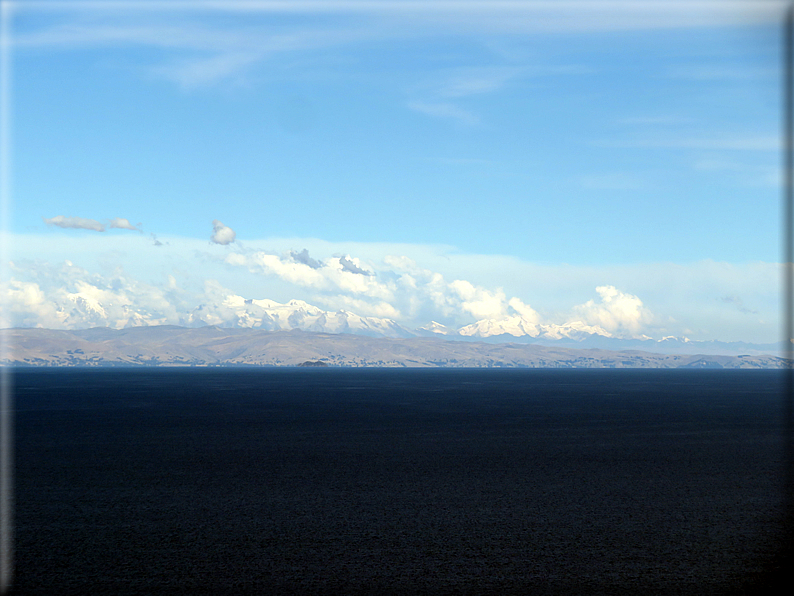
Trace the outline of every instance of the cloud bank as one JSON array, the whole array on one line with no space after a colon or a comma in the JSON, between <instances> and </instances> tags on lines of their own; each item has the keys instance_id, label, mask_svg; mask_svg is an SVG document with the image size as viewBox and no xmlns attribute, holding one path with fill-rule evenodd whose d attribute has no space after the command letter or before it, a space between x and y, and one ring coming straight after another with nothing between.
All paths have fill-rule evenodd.
<instances>
[{"instance_id":1,"label":"cloud bank","mask_svg":"<svg viewBox=\"0 0 794 596\"><path fill-rule=\"evenodd\" d=\"M193 324L199 320L233 326L242 324L230 308L218 306L234 295L236 301L301 299L328 312L345 311L364 317L388 318L412 330L434 322L453 330L487 321L471 332L478 335L485 329L547 334L551 327L561 325L618 337L685 335L693 339L717 339L774 342L778 332L780 266L773 263L734 264L705 261L689 265L659 264L591 268L535 265L510 257L459 254L450 247L348 243L342 244L305 239L263 241L284 248L282 252L260 250L237 244L226 246L195 239L170 237L164 242L142 235L104 236L39 234L12 236L15 255L2 295L6 326L69 328L98 325ZM228 290L208 292L206 281L215 281ZM52 260L57 253L75 260L80 266ZM366 259L347 251L371 255ZM220 312L207 319L206 312Z\"/></svg>"},{"instance_id":2,"label":"cloud bank","mask_svg":"<svg viewBox=\"0 0 794 596\"><path fill-rule=\"evenodd\" d=\"M402 309L424 309L428 314L478 322L460 330L463 335L515 333L537 336L541 329L546 333L562 324L576 330L625 337L637 332L646 313L639 299L608 286L598 288L600 302L589 301L577 308L569 321L550 322L517 297L507 298L502 290L491 291L464 280L445 281L440 274L422 269L408 259L396 257L390 261L403 273L388 280L384 272L365 275L346 270L339 263L346 257L330 257L317 268L272 255L254 254L252 262L327 293L314 296L324 304L325 310L299 299L283 305L266 298L241 296L212 279L205 280L200 291L186 291L172 274L160 284L145 283L130 277L120 268L108 275L92 273L67 261L55 265L42 262L12 265L14 278L0 286L0 296L4 304L1 325L5 327L35 327L69 329L103 326L115 328L156 325L251 327L274 329L304 328L308 330L345 332L354 329L396 336L408 333L397 323L403 315ZM356 277L364 285L352 285L348 277Z\"/></svg>"}]
</instances>

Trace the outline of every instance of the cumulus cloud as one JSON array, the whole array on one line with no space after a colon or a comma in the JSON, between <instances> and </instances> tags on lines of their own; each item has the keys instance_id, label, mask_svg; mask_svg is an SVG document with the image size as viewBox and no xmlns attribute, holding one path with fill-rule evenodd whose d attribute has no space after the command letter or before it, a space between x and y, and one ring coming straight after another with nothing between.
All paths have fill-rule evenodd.
<instances>
[{"instance_id":1,"label":"cumulus cloud","mask_svg":"<svg viewBox=\"0 0 794 596\"><path fill-rule=\"evenodd\" d=\"M65 329L105 326L116 328L144 325L183 324L184 320L179 313L187 308L173 292L128 277L120 269L108 276L93 274L66 261L60 264L54 265L44 262L27 263L23 266L12 266L13 278L0 286L0 295L4 304L2 324L8 327L37 327Z\"/></svg>"},{"instance_id":2,"label":"cumulus cloud","mask_svg":"<svg viewBox=\"0 0 794 596\"><path fill-rule=\"evenodd\" d=\"M213 226L213 233L211 236L211 242L222 245L227 245L234 242L236 237L236 233L230 227L226 226L218 220L213 220L212 224Z\"/></svg>"},{"instance_id":3,"label":"cumulus cloud","mask_svg":"<svg viewBox=\"0 0 794 596\"><path fill-rule=\"evenodd\" d=\"M131 224L128 219L124 218L117 218L119 217L111 219L109 225L110 228L125 229L131 230L140 231L140 223L136 225Z\"/></svg>"},{"instance_id":4,"label":"cumulus cloud","mask_svg":"<svg viewBox=\"0 0 794 596\"><path fill-rule=\"evenodd\" d=\"M534 336L541 332L550 337L563 325L566 337L577 331L619 337L639 337L654 318L638 297L621 291L612 286L597 286L598 297L575 307L567 319L557 315L550 321L517 296L509 297L502 288L489 289L463 279L446 280L440 273L424 268L405 256L389 256L379 263L362 263L354 257L330 257L323 260L310 259L314 267L294 260L295 253L309 259L307 251L270 254L259 251L236 251L225 256L224 262L264 276L273 276L308 290L308 303L297 301L323 325L322 312L348 312L358 316L390 319L412 329L433 320L462 330L471 328L471 335L485 328L513 334L516 328ZM212 324L233 327L283 328L272 311L280 305L267 297L247 298L209 279L200 287L180 284L174 275L166 275L160 284L145 283L129 276L120 268L110 274L96 274L65 261L56 265L39 262L27 262L11 266L12 278L0 286L0 298L3 302L2 325L6 327L41 327L63 329L102 326L121 328L130 326L170 324L188 326ZM370 273L366 275L349 271L343 264L343 259Z\"/></svg>"},{"instance_id":5,"label":"cumulus cloud","mask_svg":"<svg viewBox=\"0 0 794 596\"><path fill-rule=\"evenodd\" d=\"M613 286L600 286L595 289L601 299L597 302L590 300L574 308L574 314L590 325L598 326L615 335L633 337L638 336L642 327L652 321L653 316L638 297L618 290Z\"/></svg>"},{"instance_id":6,"label":"cumulus cloud","mask_svg":"<svg viewBox=\"0 0 794 596\"><path fill-rule=\"evenodd\" d=\"M348 254L322 259L311 258L305 249L299 252L292 250L281 255L251 250L236 251L223 257L225 263L268 277L274 277L310 291L310 302L334 309L349 309L366 316L384 316L398 320L409 326L418 326L433 320L452 326L464 325L480 319L500 319L519 316L529 325L538 324L541 315L517 297L509 297L502 288L490 289L463 279L448 280L438 272L423 268L406 256L387 256L380 262L365 262Z\"/></svg>"},{"instance_id":7,"label":"cumulus cloud","mask_svg":"<svg viewBox=\"0 0 794 596\"><path fill-rule=\"evenodd\" d=\"M165 317L169 324L187 324L184 317L201 302L203 279L215 278L245 298L269 298L284 302L297 297L326 310L347 310L366 316L388 316L407 328L418 328L433 320L455 330L476 322L483 313L497 321L514 316L543 329L556 325L573 328L578 321L584 329L602 329L617 337L632 335L631 329L653 337L686 335L693 339L772 342L779 334L781 264L773 263L735 264L705 261L685 265L646 263L641 265L602 267L540 266L511 257L463 254L446 247L322 242L314 239L275 240L281 253L271 253L235 244L219 252L207 250L207 238L157 247L155 236L127 240L126 248L120 244L122 232L92 235L90 244L80 233L11 235L15 255L25 272L15 271L16 285L6 287L19 313L26 312L27 324L54 320L53 299L72 321L87 320L57 288L69 288L70 295L82 292L70 281L81 276L77 270L64 267L62 276L55 280L52 267L39 275L40 264L58 253L95 272L103 272L104 280L85 278L92 285L118 292L129 283L139 290L126 292L131 309L152 320ZM615 317L617 298L607 305L594 287L608 287L604 280L622 293L639 301L640 318ZM163 290L174 310L152 306L138 279ZM372 275L362 275L345 269L341 255ZM169 272L176 277L182 303L165 281ZM303 247L315 268L298 262L289 254L303 254ZM610 311L613 322L608 332L600 322ZM126 275L108 274L116 265L126 269ZM4 314L10 307L4 302Z\"/></svg>"},{"instance_id":8,"label":"cumulus cloud","mask_svg":"<svg viewBox=\"0 0 794 596\"><path fill-rule=\"evenodd\" d=\"M106 226L99 221L87 218L75 217L66 217L59 215L52 218L42 218L47 225L70 229L85 229L100 232L105 232Z\"/></svg>"},{"instance_id":9,"label":"cumulus cloud","mask_svg":"<svg viewBox=\"0 0 794 596\"><path fill-rule=\"evenodd\" d=\"M3 307L0 322L3 328L16 327L26 327L63 328L64 317L57 307L45 294L37 283L11 280L0 285Z\"/></svg>"},{"instance_id":10,"label":"cumulus cloud","mask_svg":"<svg viewBox=\"0 0 794 596\"><path fill-rule=\"evenodd\" d=\"M260 251L252 252L237 252L227 255L224 260L229 265L244 267L252 272L268 275L273 275L288 282L299 286L317 289L324 289L329 285L326 275L319 269L301 262L296 262L289 254L285 257Z\"/></svg>"},{"instance_id":11,"label":"cumulus cloud","mask_svg":"<svg viewBox=\"0 0 794 596\"><path fill-rule=\"evenodd\" d=\"M465 280L455 280L448 285L452 291L461 299L460 306L464 311L469 313L476 319L495 319L504 318L507 314L506 308L507 302L504 292L500 290L494 292L481 287L477 287Z\"/></svg>"},{"instance_id":12,"label":"cumulus cloud","mask_svg":"<svg viewBox=\"0 0 794 596\"><path fill-rule=\"evenodd\" d=\"M1 327L34 327L58 329L97 327L123 328L127 327L171 324L191 327L209 325L271 329L289 329L296 325L309 331L333 329L343 332L352 324L366 327L374 322L361 322L360 316L395 319L401 314L388 303L342 296L332 297L333 309L340 312L327 311L299 300L294 300L285 305L271 300L246 298L224 287L214 279L205 280L201 289L192 291L182 288L174 276L169 274L158 287L132 279L120 269L109 275L94 274L66 261L55 265L43 262L25 263L21 266L11 266L16 277L0 285L0 298L4 305L0 318ZM294 316L297 309L301 316Z\"/></svg>"},{"instance_id":13,"label":"cumulus cloud","mask_svg":"<svg viewBox=\"0 0 794 596\"><path fill-rule=\"evenodd\" d=\"M328 312L345 311L361 316L391 319L408 328L417 328L431 320L458 329L479 322L490 322L491 327L518 328L537 332L562 326L619 337L637 337L656 320L638 297L607 285L596 287L598 297L560 313L540 313L518 296L508 294L502 287L485 287L459 277L447 279L440 272L425 268L403 255L388 255L377 261L367 261L345 254L322 258L311 258L307 249L286 251L280 254L239 247L215 258L221 263L253 273L262 280L242 292L229 290L210 280L200 287L201 279L186 277L180 282L166 270L160 283L146 283L128 276L120 267L111 274L91 273L66 261L56 266L32 261L12 267L12 281L1 287L6 326L40 326L54 328L105 326L117 328L135 325L170 324L190 326L208 324L249 327L266 325L269 299L277 296L283 301L298 297ZM275 296L267 288L281 287Z\"/></svg>"},{"instance_id":14,"label":"cumulus cloud","mask_svg":"<svg viewBox=\"0 0 794 596\"><path fill-rule=\"evenodd\" d=\"M508 301L508 305L513 312L530 323L535 324L540 323L540 315L532 308L527 304L523 303L519 298L513 297Z\"/></svg>"}]
</instances>

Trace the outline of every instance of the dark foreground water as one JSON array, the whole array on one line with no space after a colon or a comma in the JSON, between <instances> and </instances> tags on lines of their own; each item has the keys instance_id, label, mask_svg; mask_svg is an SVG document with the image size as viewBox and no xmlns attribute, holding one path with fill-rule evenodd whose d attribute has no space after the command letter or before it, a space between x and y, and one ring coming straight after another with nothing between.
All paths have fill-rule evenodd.
<instances>
[{"instance_id":1,"label":"dark foreground water","mask_svg":"<svg viewBox=\"0 0 794 596\"><path fill-rule=\"evenodd\" d=\"M180 369L68 370L24 370L15 373L16 479L16 594L493 594L721 594L764 577L775 549L782 512L782 377L777 371L634 371L290 369Z\"/></svg>"}]
</instances>

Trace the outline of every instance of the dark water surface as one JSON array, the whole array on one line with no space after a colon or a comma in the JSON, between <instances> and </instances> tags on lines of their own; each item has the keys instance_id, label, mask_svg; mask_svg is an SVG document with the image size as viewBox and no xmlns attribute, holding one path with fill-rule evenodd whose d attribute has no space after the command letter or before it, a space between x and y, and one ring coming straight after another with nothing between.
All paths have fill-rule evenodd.
<instances>
[{"instance_id":1,"label":"dark water surface","mask_svg":"<svg viewBox=\"0 0 794 596\"><path fill-rule=\"evenodd\" d=\"M765 572L780 527L783 459L780 371L251 369L40 369L15 372L16 516L16 594L335 594L340 593L721 594Z\"/></svg>"}]
</instances>

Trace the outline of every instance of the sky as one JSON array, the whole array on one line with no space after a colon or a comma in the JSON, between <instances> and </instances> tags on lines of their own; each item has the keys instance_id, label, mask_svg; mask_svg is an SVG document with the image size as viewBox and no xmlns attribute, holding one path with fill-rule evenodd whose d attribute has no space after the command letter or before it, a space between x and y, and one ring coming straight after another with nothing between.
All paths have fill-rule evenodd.
<instances>
[{"instance_id":1,"label":"sky","mask_svg":"<svg viewBox=\"0 0 794 596\"><path fill-rule=\"evenodd\" d=\"M62 328L164 324L234 324L229 298L305 301L324 309L392 319L411 329L436 321L455 328L481 320L520 316L536 322L597 324L617 337L687 337L700 340L771 342L781 339L781 26L785 3L774 1L647 1L509 2L395 1L231 2L3 2L4 180L2 326Z\"/></svg>"}]
</instances>

